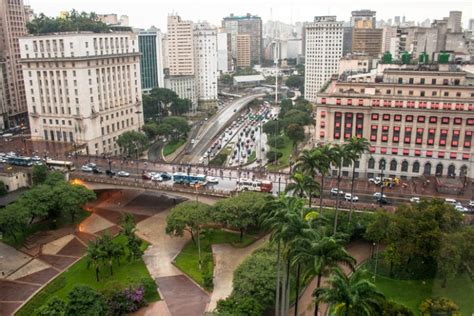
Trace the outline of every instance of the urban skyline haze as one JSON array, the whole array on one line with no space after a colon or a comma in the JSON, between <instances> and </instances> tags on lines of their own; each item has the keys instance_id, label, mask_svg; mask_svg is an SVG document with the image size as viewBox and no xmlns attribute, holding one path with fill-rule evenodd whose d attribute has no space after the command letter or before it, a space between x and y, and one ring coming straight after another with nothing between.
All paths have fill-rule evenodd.
<instances>
[{"instance_id":1,"label":"urban skyline haze","mask_svg":"<svg viewBox=\"0 0 474 316\"><path fill-rule=\"evenodd\" d=\"M133 1L123 0L69 0L65 2L59 2L55 0L26 0L25 4L31 5L36 14L43 13L49 16L56 16L62 11L68 11L72 9L88 12L92 11L100 14L113 13L129 16L131 26L135 27L144 28L154 25L162 30L166 31L167 16L172 13L178 14L185 20L201 21L205 20L215 25L220 26L222 18L231 14L242 15L249 13L262 17L263 21L276 20L287 23L312 21L316 15L336 15L338 20L349 21L352 10L369 9L377 11L377 20L382 19L386 21L395 16L405 16L407 21L421 22L428 18L432 20L441 18L447 15L449 11L458 10L463 12L462 22L463 28L467 27L469 19L474 18L474 2L469 0L438 1L424 0L411 1L407 0L402 0L390 2L373 0L364 0L356 2L344 0L335 0L321 4L310 0L276 0L272 2L257 0L226 0L224 6L222 1L216 0L161 0L157 2L149 0L137 0Z\"/></svg>"}]
</instances>

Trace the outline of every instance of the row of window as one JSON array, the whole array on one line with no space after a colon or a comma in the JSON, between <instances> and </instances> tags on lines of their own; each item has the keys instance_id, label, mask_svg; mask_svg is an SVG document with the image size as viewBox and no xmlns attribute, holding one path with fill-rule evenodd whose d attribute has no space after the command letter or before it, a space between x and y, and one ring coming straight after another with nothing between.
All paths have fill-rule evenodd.
<instances>
[{"instance_id":1,"label":"row of window","mask_svg":"<svg viewBox=\"0 0 474 316\"><path fill-rule=\"evenodd\" d=\"M436 102L416 101L388 100L384 100L374 99L370 100L366 99L343 99L337 98L335 101L335 105L348 105L349 106L355 105L360 106L366 106L379 107L383 104L383 107L408 108L428 109L441 110L457 110L461 111L465 110L474 111L474 104L470 103L460 103L442 102L444 103ZM321 98L320 101L321 104L328 104L327 98ZM342 100L346 103L343 104Z\"/></svg>"}]
</instances>

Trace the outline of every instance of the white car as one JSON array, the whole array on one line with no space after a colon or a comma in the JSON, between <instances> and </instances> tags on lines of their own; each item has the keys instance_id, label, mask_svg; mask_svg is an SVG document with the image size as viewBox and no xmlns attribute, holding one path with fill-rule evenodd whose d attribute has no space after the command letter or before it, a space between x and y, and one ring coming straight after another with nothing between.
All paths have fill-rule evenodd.
<instances>
[{"instance_id":1,"label":"white car","mask_svg":"<svg viewBox=\"0 0 474 316\"><path fill-rule=\"evenodd\" d=\"M38 156L36 155L31 158L33 161L41 161L42 159Z\"/></svg>"},{"instance_id":2,"label":"white car","mask_svg":"<svg viewBox=\"0 0 474 316\"><path fill-rule=\"evenodd\" d=\"M474 200L470 200L469 203L469 207L474 207Z\"/></svg>"},{"instance_id":3,"label":"white car","mask_svg":"<svg viewBox=\"0 0 474 316\"><path fill-rule=\"evenodd\" d=\"M373 195L374 198L378 200L379 199L382 197L384 199L388 198L387 197L384 193L382 196L380 192L375 192Z\"/></svg>"},{"instance_id":4,"label":"white car","mask_svg":"<svg viewBox=\"0 0 474 316\"><path fill-rule=\"evenodd\" d=\"M207 182L211 184L215 184L219 183L219 182L218 178L214 177L207 177Z\"/></svg>"},{"instance_id":5,"label":"white car","mask_svg":"<svg viewBox=\"0 0 474 316\"><path fill-rule=\"evenodd\" d=\"M420 203L420 198L418 197L411 197L410 200L411 203Z\"/></svg>"},{"instance_id":6,"label":"white car","mask_svg":"<svg viewBox=\"0 0 474 316\"><path fill-rule=\"evenodd\" d=\"M153 176L152 176L151 180L155 182L162 182L163 180L163 178L158 174Z\"/></svg>"},{"instance_id":7,"label":"white car","mask_svg":"<svg viewBox=\"0 0 474 316\"><path fill-rule=\"evenodd\" d=\"M381 178L379 177L375 177L373 178L369 178L369 183L373 183L377 185L381 183Z\"/></svg>"},{"instance_id":8,"label":"white car","mask_svg":"<svg viewBox=\"0 0 474 316\"><path fill-rule=\"evenodd\" d=\"M330 192L332 193L330 194L337 195L339 191L339 195L344 195L344 192L341 190L337 191L339 190L336 188L332 188Z\"/></svg>"},{"instance_id":9,"label":"white car","mask_svg":"<svg viewBox=\"0 0 474 316\"><path fill-rule=\"evenodd\" d=\"M353 202L357 202L359 200L358 196L352 196L351 193L346 193L344 197L346 201L350 201L352 200Z\"/></svg>"},{"instance_id":10,"label":"white car","mask_svg":"<svg viewBox=\"0 0 474 316\"><path fill-rule=\"evenodd\" d=\"M191 142L191 144L195 144L195 139L192 139Z\"/></svg>"},{"instance_id":11,"label":"white car","mask_svg":"<svg viewBox=\"0 0 474 316\"><path fill-rule=\"evenodd\" d=\"M130 173L124 171L120 171L116 174L120 177L129 177L130 175Z\"/></svg>"},{"instance_id":12,"label":"white car","mask_svg":"<svg viewBox=\"0 0 474 316\"><path fill-rule=\"evenodd\" d=\"M98 166L94 163L88 163L87 166L93 169L94 169Z\"/></svg>"},{"instance_id":13,"label":"white car","mask_svg":"<svg viewBox=\"0 0 474 316\"><path fill-rule=\"evenodd\" d=\"M465 207L460 204L457 204L455 207L456 210L460 212L469 212L468 208Z\"/></svg>"},{"instance_id":14,"label":"white car","mask_svg":"<svg viewBox=\"0 0 474 316\"><path fill-rule=\"evenodd\" d=\"M87 172L93 172L93 168L91 168L91 167L87 165L83 165L81 168L82 171Z\"/></svg>"},{"instance_id":15,"label":"white car","mask_svg":"<svg viewBox=\"0 0 474 316\"><path fill-rule=\"evenodd\" d=\"M454 199L446 198L445 201L445 203L449 204L453 206L459 205L458 204L458 202Z\"/></svg>"}]
</instances>

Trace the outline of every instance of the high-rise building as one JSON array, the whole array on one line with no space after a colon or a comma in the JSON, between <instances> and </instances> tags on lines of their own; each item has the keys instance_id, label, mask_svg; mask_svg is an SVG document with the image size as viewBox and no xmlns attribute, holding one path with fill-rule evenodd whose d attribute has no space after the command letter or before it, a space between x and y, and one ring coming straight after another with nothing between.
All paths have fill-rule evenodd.
<instances>
[{"instance_id":1,"label":"high-rise building","mask_svg":"<svg viewBox=\"0 0 474 316\"><path fill-rule=\"evenodd\" d=\"M238 34L236 38L237 40L237 46L236 67L238 68L242 68L251 67L251 38L249 34Z\"/></svg>"},{"instance_id":2,"label":"high-rise building","mask_svg":"<svg viewBox=\"0 0 474 316\"><path fill-rule=\"evenodd\" d=\"M430 65L424 68L392 65L394 67L380 72L364 81L360 76L356 83L351 77L333 82L329 88L319 94L316 103L316 137L322 143L341 143L354 136L366 138L370 143L370 151L362 156L355 170L357 178L379 176L381 166L385 165L385 176L405 179L423 176L449 177L462 183L465 176L472 178L474 174L474 149L473 142L474 108L472 101L474 87L470 86L468 75L462 71L454 71L448 67L437 67ZM342 171L345 176L353 176L351 167L343 167Z\"/></svg>"},{"instance_id":3,"label":"high-rise building","mask_svg":"<svg viewBox=\"0 0 474 316\"><path fill-rule=\"evenodd\" d=\"M30 36L20 38L21 60L25 82L32 140L40 140L66 142L85 146L87 153L94 155L109 153L116 155L120 154L120 149L115 141L124 131L137 130L144 123L141 99L140 58L137 33L115 33L61 33L52 35Z\"/></svg>"},{"instance_id":4,"label":"high-rise building","mask_svg":"<svg viewBox=\"0 0 474 316\"><path fill-rule=\"evenodd\" d=\"M230 45L230 34L224 31L218 32L217 37L218 60L218 71L221 73L226 73L231 70L232 60Z\"/></svg>"},{"instance_id":5,"label":"high-rise building","mask_svg":"<svg viewBox=\"0 0 474 316\"><path fill-rule=\"evenodd\" d=\"M168 18L167 33L168 67L170 76L178 76L182 75L187 76L194 76L194 52L193 29L193 23L190 21L185 21L176 15L170 15Z\"/></svg>"},{"instance_id":6,"label":"high-rise building","mask_svg":"<svg viewBox=\"0 0 474 316\"><path fill-rule=\"evenodd\" d=\"M376 24L375 11L366 10L352 11L351 24L353 25L352 44L352 52L367 54L376 58L382 51L383 29L377 29Z\"/></svg>"},{"instance_id":7,"label":"high-rise building","mask_svg":"<svg viewBox=\"0 0 474 316\"><path fill-rule=\"evenodd\" d=\"M202 22L194 25L194 32L195 76L199 101L213 101L217 100L218 88L217 90L218 72L218 53L217 36L218 32L217 28L211 26L206 22Z\"/></svg>"},{"instance_id":8,"label":"high-rise building","mask_svg":"<svg viewBox=\"0 0 474 316\"><path fill-rule=\"evenodd\" d=\"M22 124L28 124L27 108L22 69L20 61L20 50L18 38L27 34L25 14L25 9L22 0L10 1L12 0L0 0L0 62L3 62L5 67L5 75L6 86L5 93L6 107L8 114L8 126L14 126Z\"/></svg>"},{"instance_id":9,"label":"high-rise building","mask_svg":"<svg viewBox=\"0 0 474 316\"><path fill-rule=\"evenodd\" d=\"M165 76L165 88L169 89L175 92L179 97L183 99L187 99L191 101L192 105L191 111L195 112L197 109L198 101L198 97L196 89L196 82L194 76L180 76Z\"/></svg>"},{"instance_id":10,"label":"high-rise building","mask_svg":"<svg viewBox=\"0 0 474 316\"><path fill-rule=\"evenodd\" d=\"M262 38L262 21L260 17L249 14L242 16L235 16L231 13L230 16L223 19L222 23L222 27L226 29L227 32L231 34L232 48L232 54L235 59L238 53L237 48L237 35L241 35L245 34L249 35L251 42L251 63L256 64L261 64L262 58L263 45Z\"/></svg>"},{"instance_id":11,"label":"high-rise building","mask_svg":"<svg viewBox=\"0 0 474 316\"><path fill-rule=\"evenodd\" d=\"M387 26L383 28L382 48L382 52L385 52L390 51L391 39L397 37L397 33L399 29L398 27L394 26Z\"/></svg>"},{"instance_id":12,"label":"high-rise building","mask_svg":"<svg viewBox=\"0 0 474 316\"><path fill-rule=\"evenodd\" d=\"M474 19L469 19L469 30L473 31L474 33Z\"/></svg>"},{"instance_id":13,"label":"high-rise building","mask_svg":"<svg viewBox=\"0 0 474 316\"><path fill-rule=\"evenodd\" d=\"M139 46L139 50L142 55L140 62L142 91L148 91L156 87L164 87L163 57L162 46L162 32L158 29L153 27L148 30L139 32L138 36Z\"/></svg>"},{"instance_id":14,"label":"high-rise building","mask_svg":"<svg viewBox=\"0 0 474 316\"><path fill-rule=\"evenodd\" d=\"M345 56L350 53L352 52L352 40L353 27L343 27L343 56Z\"/></svg>"},{"instance_id":15,"label":"high-rise building","mask_svg":"<svg viewBox=\"0 0 474 316\"><path fill-rule=\"evenodd\" d=\"M448 30L449 28L452 33L458 33L462 31L462 24L461 26L462 20L462 11L451 11L449 12L448 23Z\"/></svg>"},{"instance_id":16,"label":"high-rise building","mask_svg":"<svg viewBox=\"0 0 474 316\"><path fill-rule=\"evenodd\" d=\"M313 23L307 24L305 32L306 36L305 67L305 97L308 101L315 102L317 94L322 87L326 84L333 74L337 74L338 70L339 61L342 56L343 46L343 22L336 21L336 16L316 16Z\"/></svg>"},{"instance_id":17,"label":"high-rise building","mask_svg":"<svg viewBox=\"0 0 474 316\"><path fill-rule=\"evenodd\" d=\"M0 62L0 129L5 129L5 122L7 122L8 116L6 105L6 90L7 86L6 82L5 63L1 62Z\"/></svg>"}]
</instances>

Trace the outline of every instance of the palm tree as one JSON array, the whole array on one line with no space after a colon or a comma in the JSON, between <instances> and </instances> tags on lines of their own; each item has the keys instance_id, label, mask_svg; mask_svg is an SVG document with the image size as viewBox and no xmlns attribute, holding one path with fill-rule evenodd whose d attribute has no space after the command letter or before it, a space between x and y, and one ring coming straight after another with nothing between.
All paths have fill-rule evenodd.
<instances>
[{"instance_id":1,"label":"palm tree","mask_svg":"<svg viewBox=\"0 0 474 316\"><path fill-rule=\"evenodd\" d=\"M347 253L343 246L332 237L322 237L314 230L303 243L299 244L299 248L294 258L294 262L303 262L310 263L308 274L317 275L317 288L320 288L322 276L326 275L329 270L341 264L347 265L353 270L356 262L354 258ZM318 301L316 303L314 315L317 316L319 307Z\"/></svg>"},{"instance_id":2,"label":"palm tree","mask_svg":"<svg viewBox=\"0 0 474 316\"><path fill-rule=\"evenodd\" d=\"M341 179L342 167L345 161L350 158L350 154L349 147L345 144L340 145L335 143L331 149L331 153L330 155L331 159L331 163L337 168L337 190L336 201L335 214L333 234L336 234L337 230L338 218L339 202L340 196L339 191L340 193L340 183Z\"/></svg>"},{"instance_id":3,"label":"palm tree","mask_svg":"<svg viewBox=\"0 0 474 316\"><path fill-rule=\"evenodd\" d=\"M98 283L99 281L99 272L100 264L104 258L105 256L102 248L101 241L98 239L94 241L90 241L87 248L87 267L94 266L96 274L96 279Z\"/></svg>"},{"instance_id":4,"label":"palm tree","mask_svg":"<svg viewBox=\"0 0 474 316\"><path fill-rule=\"evenodd\" d=\"M354 194L355 173L356 165L356 161L359 160L364 153L369 151L370 147L370 143L363 137L359 138L354 135L347 144L351 153L353 168L352 172L351 187L351 196L352 198ZM350 205L349 222L352 218L353 206L353 202L351 198Z\"/></svg>"},{"instance_id":5,"label":"palm tree","mask_svg":"<svg viewBox=\"0 0 474 316\"><path fill-rule=\"evenodd\" d=\"M328 172L329 172L331 164L332 154L331 148L329 144L327 144L322 147L318 148L318 170L321 175L321 183L320 188L321 186L320 195L320 212L322 212L323 197L324 185L324 179Z\"/></svg>"},{"instance_id":6,"label":"palm tree","mask_svg":"<svg viewBox=\"0 0 474 316\"><path fill-rule=\"evenodd\" d=\"M324 302L333 305L334 311L336 315L341 315L350 316L355 315L359 316L368 315L376 315L385 301L385 297L382 292L377 289L375 285L366 279L365 274L363 270L358 270L348 276L339 268L334 268L329 279L329 288L317 288L313 294L316 302Z\"/></svg>"},{"instance_id":7,"label":"palm tree","mask_svg":"<svg viewBox=\"0 0 474 316\"><path fill-rule=\"evenodd\" d=\"M290 192L297 196L304 199L306 195L309 200L309 207L311 207L312 196L314 192L318 192L320 188L318 183L314 180L312 176L303 174L299 172L294 172L289 178L295 182L291 182L285 187L285 192Z\"/></svg>"},{"instance_id":8,"label":"palm tree","mask_svg":"<svg viewBox=\"0 0 474 316\"><path fill-rule=\"evenodd\" d=\"M117 243L114 243L112 239L108 233L105 233L100 240L99 239L101 249L103 253L104 257L103 259L106 260L110 270L110 275L113 275L113 262L114 258L118 263L120 259L120 258L124 253L123 246Z\"/></svg>"}]
</instances>

